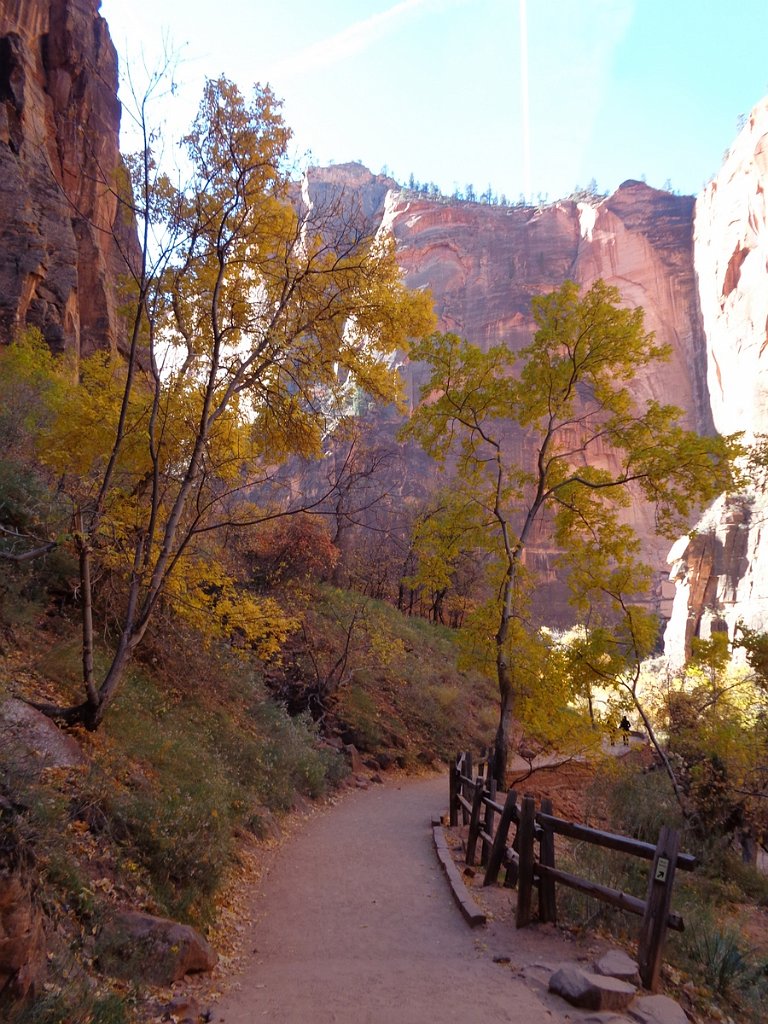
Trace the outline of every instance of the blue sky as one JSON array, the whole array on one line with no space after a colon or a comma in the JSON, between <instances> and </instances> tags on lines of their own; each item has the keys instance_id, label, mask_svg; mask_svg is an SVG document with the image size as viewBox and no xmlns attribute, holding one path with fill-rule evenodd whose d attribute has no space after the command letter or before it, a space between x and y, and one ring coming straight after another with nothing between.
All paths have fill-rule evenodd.
<instances>
[{"instance_id":1,"label":"blue sky","mask_svg":"<svg viewBox=\"0 0 768 1024\"><path fill-rule=\"evenodd\" d=\"M376 172L385 168L399 180L434 181L448 193L471 182L479 193L489 185L514 200L523 192L555 199L594 179L602 190L612 190L625 179L645 177L649 184L695 194L719 168L723 154L737 134L738 122L768 90L768 0L665 0L290 0L219 0L103 0L102 9L123 62L140 82L142 61L154 66L166 40L182 56L176 75L182 86L163 112L169 134L184 127L193 116L204 78L226 73L246 92L254 81L268 81L284 102L284 117L293 130L297 157L310 152L313 162L360 160ZM528 26L521 38L521 1ZM527 53L528 75L520 74Z\"/></svg>"}]
</instances>

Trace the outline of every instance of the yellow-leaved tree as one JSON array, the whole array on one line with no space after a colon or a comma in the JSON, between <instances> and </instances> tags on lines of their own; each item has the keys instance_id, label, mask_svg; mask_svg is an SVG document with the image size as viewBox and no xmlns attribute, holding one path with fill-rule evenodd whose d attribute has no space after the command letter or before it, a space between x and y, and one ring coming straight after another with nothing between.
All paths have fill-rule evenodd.
<instances>
[{"instance_id":1,"label":"yellow-leaved tree","mask_svg":"<svg viewBox=\"0 0 768 1024\"><path fill-rule=\"evenodd\" d=\"M631 529L621 525L621 512L637 497L654 503L659 532L673 536L686 529L691 510L730 486L732 460L741 450L735 438L703 437L680 426L681 410L652 401L639 401L631 386L638 373L669 354L645 329L642 310L623 308L619 291L598 280L584 295L570 280L554 292L534 298L532 308L537 329L532 342L517 355L501 344L486 351L454 335L434 335L412 348L411 357L428 363L430 373L418 408L404 431L441 462L450 456L464 485L473 495L496 556L495 597L477 613L482 620L487 663L492 664L499 688L499 723L495 743L495 773L503 786L513 721L522 711L561 692L547 685L541 633L529 615L529 593L539 584L536 569L526 558L537 531L546 530L562 550L573 553L572 576L590 569L595 577L584 583L591 596L618 588L623 600L607 602L618 610L618 623L625 629L627 605L642 584L642 573L627 553L635 545ZM524 436L531 457L521 464L517 446L509 443L511 424ZM555 703L548 704L552 716L563 710ZM632 642L622 648L640 650L645 645ZM606 449L614 453L609 463L602 457Z\"/></svg>"},{"instance_id":2,"label":"yellow-leaved tree","mask_svg":"<svg viewBox=\"0 0 768 1024\"><path fill-rule=\"evenodd\" d=\"M71 542L79 559L85 699L71 707L40 706L50 715L97 729L162 598L210 637L221 637L264 654L273 653L294 623L276 604L242 588L227 565L226 540L232 530L249 529L275 513L245 500L255 484L291 455L318 456L323 436L357 390L385 403L397 399L397 376L385 357L433 328L429 299L403 288L391 239L380 235L359 215L352 198L342 195L323 204L311 202L292 178L286 157L290 135L271 90L257 85L248 100L225 78L207 82L197 117L184 142L191 171L188 183L180 188L158 170L153 146L160 141L142 120L145 149L129 162L131 183L119 195L128 215L136 218L143 243L140 257L126 262L130 299L126 304L130 344L127 358L100 354L77 366L52 357L35 341L19 340L26 352L5 353L5 366L50 382L42 393L49 412L37 433L38 456L55 474L71 505ZM94 571L108 568L120 582L115 646L107 672L98 678L93 667Z\"/></svg>"}]
</instances>

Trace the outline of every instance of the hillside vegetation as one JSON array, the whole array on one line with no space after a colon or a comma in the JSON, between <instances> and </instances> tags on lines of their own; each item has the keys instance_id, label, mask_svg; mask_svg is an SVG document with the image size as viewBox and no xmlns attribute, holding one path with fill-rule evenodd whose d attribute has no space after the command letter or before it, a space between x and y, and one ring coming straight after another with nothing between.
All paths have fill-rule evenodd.
<instances>
[{"instance_id":1,"label":"hillside vegetation","mask_svg":"<svg viewBox=\"0 0 768 1024\"><path fill-rule=\"evenodd\" d=\"M79 729L73 734L86 756L82 767L41 768L41 759L24 744L5 742L0 749L3 853L4 863L21 867L49 923L51 958L45 996L30 1021L129 1020L131 1000L141 991L141 978L117 985L125 1016L121 1018L109 996L113 985L100 972L94 936L114 907L131 906L206 928L216 919L217 897L247 837L271 834L274 818L306 798L321 798L346 782L355 783L342 743L352 741L370 766L364 776L386 768L420 769L437 764L464 742L486 740L490 724L488 683L478 675L457 670L455 645L449 631L418 619L408 619L384 604L321 585L307 597L302 615L324 644L311 655L317 663L344 648L334 630L346 636L346 621L357 611L359 624L348 653L347 672L327 704L322 732L308 711L289 716L284 699L301 700L301 689L287 681L310 655L305 633L297 632L295 648L266 668L219 650L206 651L194 631L176 628L151 639L140 662L131 669L106 726L95 734ZM67 609L55 609L44 587L52 582L43 565L33 574L16 571L5 578L0 599L0 705L12 697L70 701L80 682L78 623ZM109 653L99 646L96 660L105 661ZM98 1016L100 1005L114 1015Z\"/></svg>"}]
</instances>

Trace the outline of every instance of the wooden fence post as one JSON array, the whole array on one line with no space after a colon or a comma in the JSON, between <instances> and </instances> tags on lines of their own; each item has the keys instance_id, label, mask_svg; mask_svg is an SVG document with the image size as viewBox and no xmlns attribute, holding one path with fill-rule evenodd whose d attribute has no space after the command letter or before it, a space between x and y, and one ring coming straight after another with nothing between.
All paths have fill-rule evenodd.
<instances>
[{"instance_id":1,"label":"wooden fence post","mask_svg":"<svg viewBox=\"0 0 768 1024\"><path fill-rule=\"evenodd\" d=\"M493 827L496 811L488 804L486 804L483 825L483 831L489 836L493 836ZM481 846L481 866L487 867L491 848L491 844L483 839ZM495 801L497 793L497 784L492 775L488 775L488 796L490 801Z\"/></svg>"},{"instance_id":2,"label":"wooden fence post","mask_svg":"<svg viewBox=\"0 0 768 1024\"><path fill-rule=\"evenodd\" d=\"M555 880L540 876L539 881L539 898L540 918L542 922L556 922L557 918ZM539 845L539 860L542 865L555 868L555 851L554 832L549 828L542 827ZM541 802L541 810L544 814L553 815L553 807L551 799L545 797Z\"/></svg>"},{"instance_id":3,"label":"wooden fence post","mask_svg":"<svg viewBox=\"0 0 768 1024\"><path fill-rule=\"evenodd\" d=\"M450 826L454 827L458 825L458 802L457 798L458 790L459 762L462 754L457 754L455 759L450 763L449 770L449 822Z\"/></svg>"},{"instance_id":4,"label":"wooden fence post","mask_svg":"<svg viewBox=\"0 0 768 1024\"><path fill-rule=\"evenodd\" d=\"M464 755L462 769L462 774L466 780L472 780L473 761L471 753L468 750ZM468 802L471 798L471 793L470 788L472 785L471 781L467 782L462 780L460 784L462 794ZM470 815L465 806L462 804L462 825L468 826Z\"/></svg>"},{"instance_id":5,"label":"wooden fence post","mask_svg":"<svg viewBox=\"0 0 768 1024\"><path fill-rule=\"evenodd\" d=\"M518 890L516 924L517 928L526 926L530 923L535 857L534 847L535 829L535 798L530 794L526 794L523 799L517 833L519 865Z\"/></svg>"},{"instance_id":6,"label":"wooden fence post","mask_svg":"<svg viewBox=\"0 0 768 1024\"><path fill-rule=\"evenodd\" d=\"M484 794L484 779L479 774L475 782L467 843L466 863L473 866L475 862L476 847L481 825L481 818L482 802Z\"/></svg>"},{"instance_id":7,"label":"wooden fence post","mask_svg":"<svg viewBox=\"0 0 768 1024\"><path fill-rule=\"evenodd\" d=\"M640 932L638 964L641 981L645 988L655 993L658 986L662 955L671 901L673 884L679 847L679 832L662 825L649 877L646 905Z\"/></svg>"},{"instance_id":8,"label":"wooden fence post","mask_svg":"<svg viewBox=\"0 0 768 1024\"><path fill-rule=\"evenodd\" d=\"M517 794L514 790L510 790L507 794L505 803L494 838L483 883L484 887L496 883L504 856L510 824L517 816L516 798Z\"/></svg>"}]
</instances>

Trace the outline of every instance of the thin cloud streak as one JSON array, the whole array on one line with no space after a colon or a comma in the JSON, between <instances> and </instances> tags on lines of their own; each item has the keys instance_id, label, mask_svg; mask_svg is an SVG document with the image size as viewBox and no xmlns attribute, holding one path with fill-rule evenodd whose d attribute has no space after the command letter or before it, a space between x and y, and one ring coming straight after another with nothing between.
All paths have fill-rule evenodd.
<instances>
[{"instance_id":1,"label":"thin cloud streak","mask_svg":"<svg viewBox=\"0 0 768 1024\"><path fill-rule=\"evenodd\" d=\"M268 66L264 77L272 81L279 78L303 76L334 65L365 50L417 13L430 9L435 10L446 7L446 3L435 0L402 0L392 7L355 23L332 36L314 43L295 53L290 54Z\"/></svg>"}]
</instances>

